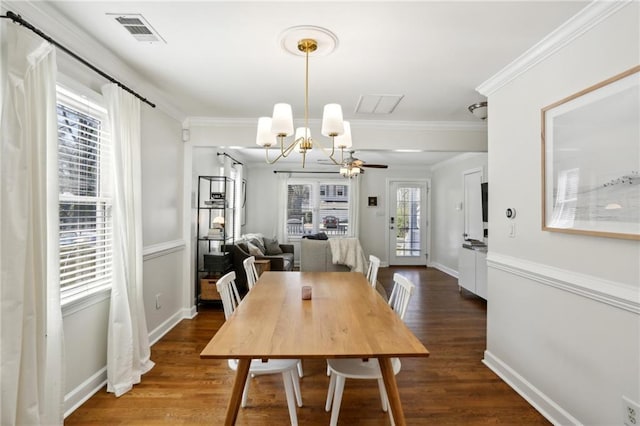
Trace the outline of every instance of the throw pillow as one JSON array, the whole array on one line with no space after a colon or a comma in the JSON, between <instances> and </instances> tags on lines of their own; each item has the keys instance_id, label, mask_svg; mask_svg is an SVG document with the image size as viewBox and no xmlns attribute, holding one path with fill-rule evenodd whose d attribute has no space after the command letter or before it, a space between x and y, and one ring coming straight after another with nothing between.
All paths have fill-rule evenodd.
<instances>
[{"instance_id":1,"label":"throw pillow","mask_svg":"<svg viewBox=\"0 0 640 426\"><path fill-rule=\"evenodd\" d=\"M264 235L261 233L247 233L249 234L244 234L240 237L244 240L249 241L252 239L256 239L260 241L263 241Z\"/></svg>"},{"instance_id":2,"label":"throw pillow","mask_svg":"<svg viewBox=\"0 0 640 426\"><path fill-rule=\"evenodd\" d=\"M251 242L247 242L248 251L250 255L255 256L264 256L264 252L263 252L255 245Z\"/></svg>"},{"instance_id":3,"label":"throw pillow","mask_svg":"<svg viewBox=\"0 0 640 426\"><path fill-rule=\"evenodd\" d=\"M266 250L263 239L261 238L251 238L247 241L257 247L263 254L266 253Z\"/></svg>"},{"instance_id":4,"label":"throw pillow","mask_svg":"<svg viewBox=\"0 0 640 426\"><path fill-rule=\"evenodd\" d=\"M265 236L264 241L267 255L275 255L282 254L283 252L279 245L278 240L274 238L266 238Z\"/></svg>"}]
</instances>

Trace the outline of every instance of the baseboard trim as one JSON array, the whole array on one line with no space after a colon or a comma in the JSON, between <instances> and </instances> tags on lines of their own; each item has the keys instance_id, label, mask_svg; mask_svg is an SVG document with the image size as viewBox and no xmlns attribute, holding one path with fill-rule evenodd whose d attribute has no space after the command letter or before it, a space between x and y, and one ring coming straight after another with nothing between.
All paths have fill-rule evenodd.
<instances>
[{"instance_id":1,"label":"baseboard trim","mask_svg":"<svg viewBox=\"0 0 640 426\"><path fill-rule=\"evenodd\" d=\"M64 406L65 410L64 417L66 418L96 393L106 385L107 381L107 367L105 366L72 391L65 395L64 400Z\"/></svg>"},{"instance_id":2,"label":"baseboard trim","mask_svg":"<svg viewBox=\"0 0 640 426\"><path fill-rule=\"evenodd\" d=\"M181 309L174 314L149 333L149 341L151 346L157 342L167 333L173 328L181 321L189 317L185 315L185 312Z\"/></svg>"},{"instance_id":3,"label":"baseboard trim","mask_svg":"<svg viewBox=\"0 0 640 426\"><path fill-rule=\"evenodd\" d=\"M500 359L486 349L482 362L520 395L549 421L555 425L578 425L582 423L572 416L565 410Z\"/></svg>"},{"instance_id":4,"label":"baseboard trim","mask_svg":"<svg viewBox=\"0 0 640 426\"><path fill-rule=\"evenodd\" d=\"M430 266L443 272L457 279L459 278L458 271L452 269L446 266L436 262L434 262L429 265Z\"/></svg>"},{"instance_id":5,"label":"baseboard trim","mask_svg":"<svg viewBox=\"0 0 640 426\"><path fill-rule=\"evenodd\" d=\"M195 305L190 308L183 309L183 312L184 318L188 319L192 319L196 317L198 313L197 308Z\"/></svg>"}]
</instances>

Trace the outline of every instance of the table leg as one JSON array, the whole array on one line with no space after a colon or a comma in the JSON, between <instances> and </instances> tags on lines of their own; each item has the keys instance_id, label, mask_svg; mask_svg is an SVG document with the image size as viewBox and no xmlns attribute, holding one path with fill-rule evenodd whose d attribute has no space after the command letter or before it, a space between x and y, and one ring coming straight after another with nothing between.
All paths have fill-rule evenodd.
<instances>
[{"instance_id":1,"label":"table leg","mask_svg":"<svg viewBox=\"0 0 640 426\"><path fill-rule=\"evenodd\" d=\"M406 423L400 399L399 393L390 357L382 357L378 359L379 363L389 402L389 408L392 412L395 423L398 426L405 426Z\"/></svg>"},{"instance_id":2,"label":"table leg","mask_svg":"<svg viewBox=\"0 0 640 426\"><path fill-rule=\"evenodd\" d=\"M246 380L248 375L251 359L239 359L235 379L232 390L232 393L228 404L226 413L225 426L231 426L235 425L236 420L242 397Z\"/></svg>"}]
</instances>

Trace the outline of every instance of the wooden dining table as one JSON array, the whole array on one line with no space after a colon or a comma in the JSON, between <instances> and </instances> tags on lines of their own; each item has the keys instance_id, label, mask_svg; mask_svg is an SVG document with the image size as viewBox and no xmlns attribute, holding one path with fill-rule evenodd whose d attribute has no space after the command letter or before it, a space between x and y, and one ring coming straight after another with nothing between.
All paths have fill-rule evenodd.
<instances>
[{"instance_id":1,"label":"wooden dining table","mask_svg":"<svg viewBox=\"0 0 640 426\"><path fill-rule=\"evenodd\" d=\"M230 318L220 328L200 354L201 358L228 359L238 359L238 367L226 413L225 425L235 424L250 364L252 359L281 359L378 358L391 409L397 426L406 424L395 377L391 363L392 357L426 357L430 354L425 347L393 311L377 291L371 287L361 272L280 272L270 271L262 274L254 287L244 298ZM311 300L302 300L302 286L311 286Z\"/></svg>"}]
</instances>

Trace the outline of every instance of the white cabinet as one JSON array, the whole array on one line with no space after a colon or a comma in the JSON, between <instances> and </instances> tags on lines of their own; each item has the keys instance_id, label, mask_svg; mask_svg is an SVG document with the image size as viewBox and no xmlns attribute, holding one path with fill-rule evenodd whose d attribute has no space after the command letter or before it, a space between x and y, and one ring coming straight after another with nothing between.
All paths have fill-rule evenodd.
<instances>
[{"instance_id":1,"label":"white cabinet","mask_svg":"<svg viewBox=\"0 0 640 426\"><path fill-rule=\"evenodd\" d=\"M459 286L487 300L487 277L486 252L480 250L476 250L462 247L459 249L458 270L458 278Z\"/></svg>"}]
</instances>

